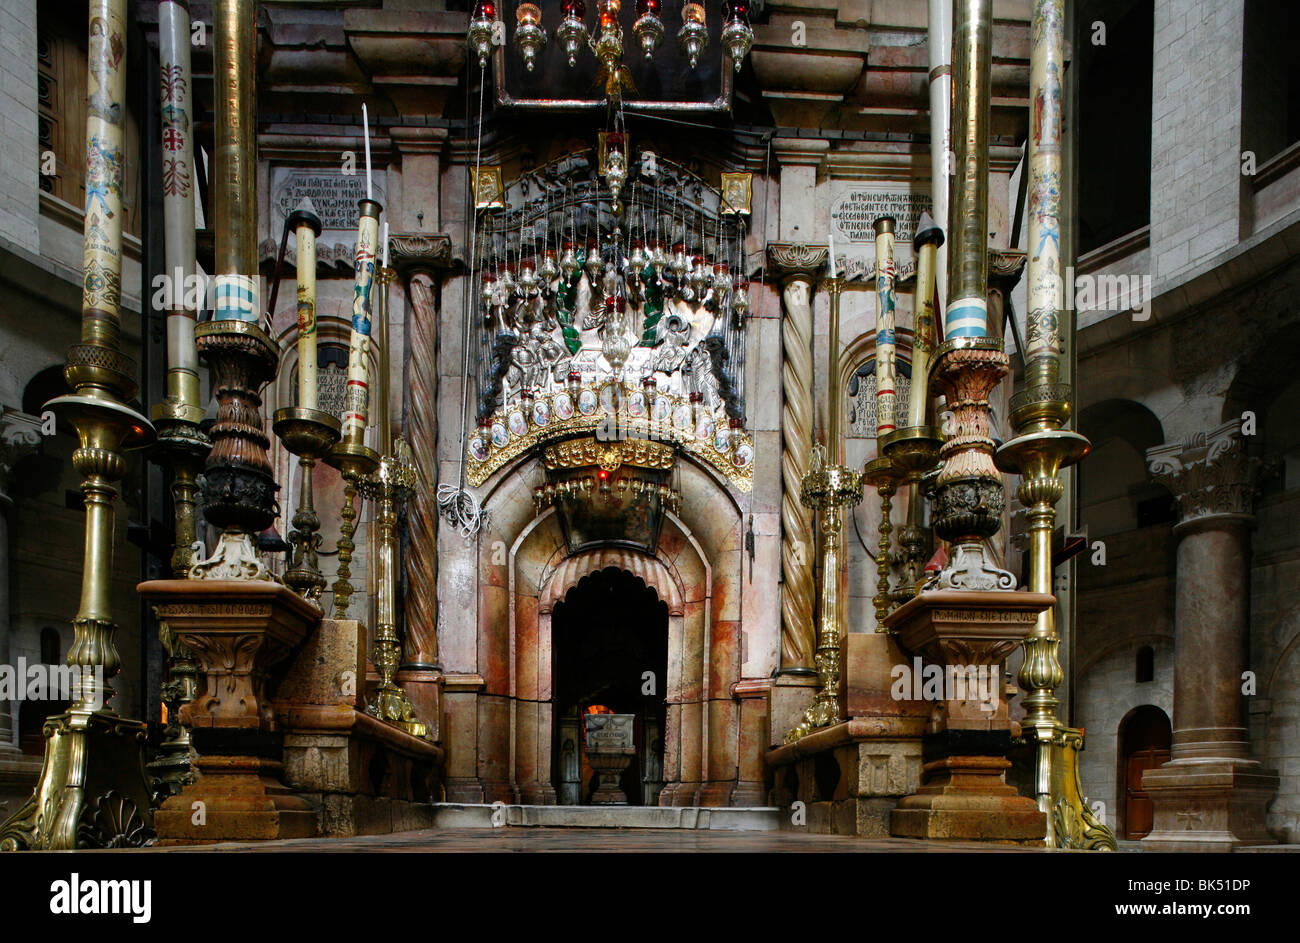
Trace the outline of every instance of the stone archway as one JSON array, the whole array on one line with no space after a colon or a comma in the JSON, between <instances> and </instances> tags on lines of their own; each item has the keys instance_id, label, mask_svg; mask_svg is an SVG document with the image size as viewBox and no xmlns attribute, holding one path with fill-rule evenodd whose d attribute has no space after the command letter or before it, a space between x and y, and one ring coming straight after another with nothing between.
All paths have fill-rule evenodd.
<instances>
[{"instance_id":1,"label":"stone archway","mask_svg":"<svg viewBox=\"0 0 1300 943\"><path fill-rule=\"evenodd\" d=\"M557 598L590 567L613 559L644 574L671 607L662 805L758 805L764 797L762 751L765 742L766 688L741 679L768 675L777 645L775 611L756 606L747 614L755 622L745 647L741 613L749 591L743 578L745 537L740 507L721 481L684 458L680 463L681 516L667 513L653 555L607 547L572 556L553 510L535 513L532 497L541 476L535 463L522 462L495 477L486 499L491 509L488 527L478 538L476 673L465 678L450 723L448 796L455 801L554 803L551 733L554 721L549 614ZM747 658L759 664L755 673L746 670ZM766 600L766 586L753 595Z\"/></svg>"}]
</instances>

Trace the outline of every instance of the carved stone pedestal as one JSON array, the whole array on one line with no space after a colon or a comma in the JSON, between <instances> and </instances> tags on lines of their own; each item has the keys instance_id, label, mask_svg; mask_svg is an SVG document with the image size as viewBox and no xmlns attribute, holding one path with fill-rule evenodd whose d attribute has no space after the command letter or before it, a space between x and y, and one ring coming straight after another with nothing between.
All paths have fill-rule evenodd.
<instances>
[{"instance_id":1,"label":"carved stone pedestal","mask_svg":"<svg viewBox=\"0 0 1300 943\"><path fill-rule=\"evenodd\" d=\"M207 580L166 580L141 583L138 590L181 642L194 652L202 679L199 694L182 711L182 721L190 726L200 775L197 781L166 801L154 818L161 844L191 844L238 840L262 840L314 836L317 816L309 803L291 793L280 781L282 744L271 697L281 672L274 671L320 623L321 611L282 585L267 581Z\"/></svg>"},{"instance_id":2,"label":"carved stone pedestal","mask_svg":"<svg viewBox=\"0 0 1300 943\"><path fill-rule=\"evenodd\" d=\"M1012 732L1004 690L1003 662L1032 630L1038 614L1054 603L1051 595L1019 592L941 590L922 593L889 615L885 624L914 659L904 667L910 674L911 694L935 703L923 744L923 783L915 794L902 798L891 817L891 834L900 837L1042 843L1046 833L1046 818L1033 799L1021 796L1005 780Z\"/></svg>"},{"instance_id":3,"label":"carved stone pedestal","mask_svg":"<svg viewBox=\"0 0 1300 943\"><path fill-rule=\"evenodd\" d=\"M407 665L400 668L396 675L396 681L405 691L415 714L428 729L428 741L437 743L441 741L442 718L442 692L445 681L443 673L439 668Z\"/></svg>"},{"instance_id":4,"label":"carved stone pedestal","mask_svg":"<svg viewBox=\"0 0 1300 943\"><path fill-rule=\"evenodd\" d=\"M598 785L591 799L591 804L628 805L628 798L619 785L621 775L628 767L635 752L634 731L634 715L624 714L588 714L583 716L587 759L598 778Z\"/></svg>"}]
</instances>

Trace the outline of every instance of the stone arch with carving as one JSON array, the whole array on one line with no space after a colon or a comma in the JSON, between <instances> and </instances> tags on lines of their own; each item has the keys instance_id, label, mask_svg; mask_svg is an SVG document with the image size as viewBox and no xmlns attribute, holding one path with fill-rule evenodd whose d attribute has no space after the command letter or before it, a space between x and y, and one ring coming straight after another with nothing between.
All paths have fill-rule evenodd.
<instances>
[{"instance_id":1,"label":"stone arch with carving","mask_svg":"<svg viewBox=\"0 0 1300 943\"><path fill-rule=\"evenodd\" d=\"M703 805L754 804L762 795L762 729L745 732L751 755L741 756L741 703L735 691L742 673L742 514L735 497L711 473L683 458L680 462L681 517L667 512L654 554L606 545L570 555L554 510L535 514L531 491L544 477L537 462L525 459L494 477L486 498L493 513L479 541L478 665L483 681L476 700L476 773L483 800L551 804L557 799L552 783L553 665L551 621L555 604L588 573L611 566L631 572L653 588L669 607L668 665L663 805ZM766 711L752 713L760 728Z\"/></svg>"}]
</instances>

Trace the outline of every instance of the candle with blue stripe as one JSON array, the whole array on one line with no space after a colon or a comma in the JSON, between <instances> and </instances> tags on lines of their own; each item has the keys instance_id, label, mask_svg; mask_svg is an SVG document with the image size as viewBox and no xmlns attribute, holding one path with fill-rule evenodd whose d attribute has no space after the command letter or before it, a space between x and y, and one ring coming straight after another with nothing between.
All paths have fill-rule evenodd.
<instances>
[{"instance_id":1,"label":"candle with blue stripe","mask_svg":"<svg viewBox=\"0 0 1300 943\"><path fill-rule=\"evenodd\" d=\"M346 394L342 422L342 439L346 443L362 446L369 413L369 368L372 302L372 288L374 280L381 205L372 199L359 200L360 214L355 259L355 275L352 324Z\"/></svg>"},{"instance_id":2,"label":"candle with blue stripe","mask_svg":"<svg viewBox=\"0 0 1300 943\"><path fill-rule=\"evenodd\" d=\"M992 0L962 0L954 10L959 27L954 34L954 93L951 128L954 163L950 205L949 298L944 320L946 341L987 337L988 241L988 164L990 109Z\"/></svg>"},{"instance_id":3,"label":"candle with blue stripe","mask_svg":"<svg viewBox=\"0 0 1300 943\"><path fill-rule=\"evenodd\" d=\"M874 221L876 253L877 327L875 354L876 368L876 413L878 438L896 429L895 353L896 349L895 316L894 217L884 216Z\"/></svg>"}]
</instances>

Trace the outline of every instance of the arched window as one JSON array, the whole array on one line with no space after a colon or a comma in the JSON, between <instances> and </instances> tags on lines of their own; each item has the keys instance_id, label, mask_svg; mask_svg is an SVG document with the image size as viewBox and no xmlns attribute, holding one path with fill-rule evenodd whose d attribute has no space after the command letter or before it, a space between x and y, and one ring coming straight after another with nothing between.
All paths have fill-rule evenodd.
<instances>
[{"instance_id":1,"label":"arched window","mask_svg":"<svg viewBox=\"0 0 1300 943\"><path fill-rule=\"evenodd\" d=\"M1137 650L1136 661L1136 682L1141 683L1154 681L1154 649L1150 646L1143 646Z\"/></svg>"}]
</instances>

